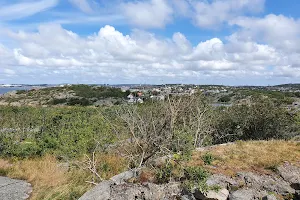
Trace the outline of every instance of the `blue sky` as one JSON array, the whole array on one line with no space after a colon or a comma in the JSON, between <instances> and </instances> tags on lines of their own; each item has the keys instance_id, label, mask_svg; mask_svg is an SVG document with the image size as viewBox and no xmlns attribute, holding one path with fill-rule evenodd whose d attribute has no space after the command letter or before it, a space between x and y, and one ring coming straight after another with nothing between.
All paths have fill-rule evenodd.
<instances>
[{"instance_id":1,"label":"blue sky","mask_svg":"<svg viewBox=\"0 0 300 200\"><path fill-rule=\"evenodd\" d=\"M300 0L138 0L29 0L0 0L0 83L107 83L111 84L122 83L184 83L207 84L249 85L262 85L300 82L300 23Z\"/></svg>"}]
</instances>

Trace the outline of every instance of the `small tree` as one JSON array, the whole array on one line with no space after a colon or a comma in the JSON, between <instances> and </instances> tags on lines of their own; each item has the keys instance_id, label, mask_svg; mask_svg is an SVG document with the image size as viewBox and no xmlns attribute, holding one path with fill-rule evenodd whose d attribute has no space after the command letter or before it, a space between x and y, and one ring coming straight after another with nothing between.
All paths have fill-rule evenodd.
<instances>
[{"instance_id":1,"label":"small tree","mask_svg":"<svg viewBox=\"0 0 300 200\"><path fill-rule=\"evenodd\" d=\"M212 133L212 113L210 108L204 97L201 95L194 95L192 96L184 96L169 98L163 102L156 102L145 105L132 105L122 106L117 112L119 117L125 124L127 128L127 132L129 139L125 144L122 144L122 149L131 160L134 167L138 167L144 164L156 156L163 156L175 152L187 152L194 148L202 145L207 137Z\"/></svg>"}]
</instances>

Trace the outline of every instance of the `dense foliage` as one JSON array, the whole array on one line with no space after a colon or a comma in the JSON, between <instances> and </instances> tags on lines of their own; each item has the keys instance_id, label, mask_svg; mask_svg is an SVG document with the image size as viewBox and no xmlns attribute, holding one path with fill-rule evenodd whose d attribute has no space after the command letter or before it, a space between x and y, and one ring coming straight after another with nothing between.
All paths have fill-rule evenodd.
<instances>
[{"instance_id":1,"label":"dense foliage","mask_svg":"<svg viewBox=\"0 0 300 200\"><path fill-rule=\"evenodd\" d=\"M267 98L252 98L247 105L235 105L226 109L227 110L222 109L218 110L217 118L215 125L215 131L213 135L214 143L221 143L230 142L238 140L255 140L278 139L284 139L289 138L291 129L293 125L293 116L290 114L283 108L279 106L271 100Z\"/></svg>"},{"instance_id":2,"label":"dense foliage","mask_svg":"<svg viewBox=\"0 0 300 200\"><path fill-rule=\"evenodd\" d=\"M269 98L252 98L248 104L242 105L235 105L225 108L212 108L203 96L196 95L170 99L163 102L149 102L143 105L125 105L108 108L74 107L64 107L60 108L52 107L0 107L0 155L5 156L27 157L43 155L47 153L53 153L58 156L76 157L93 151L96 145L103 149L116 141L131 138L130 142L120 145L119 150L126 154L134 162L134 166L142 164L153 157L163 155L168 152L189 152L196 147L212 144L240 140L262 140L275 138L286 139L299 134L300 114L292 114ZM75 99L67 103L71 105L89 105L83 98L80 102Z\"/></svg>"},{"instance_id":3,"label":"dense foliage","mask_svg":"<svg viewBox=\"0 0 300 200\"><path fill-rule=\"evenodd\" d=\"M77 96L85 98L108 98L112 97L119 98L123 98L127 97L130 93L129 91L125 92L124 92L119 88L110 87L98 86L92 86L94 87L87 85L74 85L67 87L71 90L75 92Z\"/></svg>"},{"instance_id":4,"label":"dense foliage","mask_svg":"<svg viewBox=\"0 0 300 200\"><path fill-rule=\"evenodd\" d=\"M114 141L114 136L104 118L97 109L76 107L72 108L46 108L20 107L0 107L0 125L1 129L0 142L0 153L5 156L15 156L20 157L39 156L48 153L54 153L59 156L63 156L74 157L79 156L90 151L94 148L96 143L101 142L101 146L108 145Z\"/></svg>"}]
</instances>

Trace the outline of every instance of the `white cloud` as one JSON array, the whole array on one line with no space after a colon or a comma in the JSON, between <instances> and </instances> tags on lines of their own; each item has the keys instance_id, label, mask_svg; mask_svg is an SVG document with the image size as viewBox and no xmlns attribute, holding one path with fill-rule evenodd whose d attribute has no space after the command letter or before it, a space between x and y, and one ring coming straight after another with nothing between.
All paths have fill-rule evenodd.
<instances>
[{"instance_id":1,"label":"white cloud","mask_svg":"<svg viewBox=\"0 0 300 200\"><path fill-rule=\"evenodd\" d=\"M121 9L124 15L129 21L129 23L130 23L136 26L144 28L161 28L172 21L173 17L172 18L173 11L172 7L169 5L167 0L145 0L143 1L129 2L121 4Z\"/></svg>"},{"instance_id":2,"label":"white cloud","mask_svg":"<svg viewBox=\"0 0 300 200\"><path fill-rule=\"evenodd\" d=\"M220 25L230 20L242 15L250 13L258 13L264 10L264 6L265 0L220 0L208 1L186 0L177 0L173 2L174 6L179 13L192 19L195 25L201 28L216 29L220 28Z\"/></svg>"},{"instance_id":3,"label":"white cloud","mask_svg":"<svg viewBox=\"0 0 300 200\"><path fill-rule=\"evenodd\" d=\"M240 40L249 41L257 41L265 43L272 45L281 50L286 51L293 52L295 51L300 52L300 20L295 19L286 17L282 15L275 15L271 14L261 18L257 18L241 17L231 21L230 23L233 25L239 25L242 29L238 32L232 36Z\"/></svg>"},{"instance_id":4,"label":"white cloud","mask_svg":"<svg viewBox=\"0 0 300 200\"><path fill-rule=\"evenodd\" d=\"M40 0L36 1L30 1L13 4L6 5L2 5L0 8L0 16L1 20L13 20L31 16L38 13L54 7L58 4L58 0Z\"/></svg>"},{"instance_id":5,"label":"white cloud","mask_svg":"<svg viewBox=\"0 0 300 200\"><path fill-rule=\"evenodd\" d=\"M3 68L13 70L20 76L29 76L33 79L43 77L56 77L52 79L77 82L84 79L97 82L101 79L105 82L113 80L117 82L150 82L162 80L172 81L177 80L196 80L200 78L226 78L233 79L252 76L257 77L285 77L289 75L293 77L300 76L300 57L296 52L291 54L278 50L274 47L266 44L259 44L253 41L245 41L233 36L224 41L218 38L213 38L193 46L182 33L176 33L170 38L159 38L151 33L135 29L130 35L125 35L111 26L106 26L100 29L98 33L88 36L82 37L55 24L47 24L39 27L38 32L8 32L7 36L13 39L16 45L9 48L0 45L0 63ZM271 65L275 70L269 71ZM52 37L54 31L56 36Z\"/></svg>"},{"instance_id":6,"label":"white cloud","mask_svg":"<svg viewBox=\"0 0 300 200\"><path fill-rule=\"evenodd\" d=\"M88 1L89 0L69 0L71 3L77 7L82 11L86 13L92 13L93 11L93 10L90 5Z\"/></svg>"}]
</instances>

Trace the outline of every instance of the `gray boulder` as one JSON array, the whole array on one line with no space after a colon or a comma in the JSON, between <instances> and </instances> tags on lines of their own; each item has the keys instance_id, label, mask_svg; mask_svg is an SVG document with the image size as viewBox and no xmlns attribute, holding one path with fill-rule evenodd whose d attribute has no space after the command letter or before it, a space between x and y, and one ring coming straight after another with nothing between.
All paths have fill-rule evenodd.
<instances>
[{"instance_id":1,"label":"gray boulder","mask_svg":"<svg viewBox=\"0 0 300 200\"><path fill-rule=\"evenodd\" d=\"M110 180L114 182L116 184L120 184L125 183L126 180L133 178L137 176L139 170L133 169L135 170L132 170L126 171L111 178Z\"/></svg>"},{"instance_id":2,"label":"gray boulder","mask_svg":"<svg viewBox=\"0 0 300 200\"><path fill-rule=\"evenodd\" d=\"M113 185L117 185L125 183L125 181L136 176L138 170L131 170L124 172L113 177L110 180L101 182L92 189L85 193L79 200L105 200L110 199L111 195L111 188Z\"/></svg>"},{"instance_id":3,"label":"gray boulder","mask_svg":"<svg viewBox=\"0 0 300 200\"><path fill-rule=\"evenodd\" d=\"M29 197L29 195L32 191L31 185L28 183L24 181L20 180L12 179L5 177L0 177L0 199L3 200L21 200L28 199Z\"/></svg>"},{"instance_id":4,"label":"gray boulder","mask_svg":"<svg viewBox=\"0 0 300 200\"><path fill-rule=\"evenodd\" d=\"M195 191L194 196L196 199L203 200L227 200L229 195L229 191L227 189L223 188L223 189L218 190L220 191L215 191L211 190L205 193L201 193L200 191Z\"/></svg>"},{"instance_id":5,"label":"gray boulder","mask_svg":"<svg viewBox=\"0 0 300 200\"><path fill-rule=\"evenodd\" d=\"M163 185L158 185L150 183L143 184L136 184L126 183L126 180L130 179L136 176L139 170L130 170L132 171L127 171L113 177L110 180L101 182L91 190L85 193L79 200L133 200L162 200L175 199L180 196L181 189L180 187L180 183L171 183Z\"/></svg>"},{"instance_id":6,"label":"gray boulder","mask_svg":"<svg viewBox=\"0 0 300 200\"><path fill-rule=\"evenodd\" d=\"M266 191L258 191L254 189L251 189L245 188L233 192L229 195L229 199L232 200L246 200L261 199L265 196L268 195Z\"/></svg>"},{"instance_id":7,"label":"gray boulder","mask_svg":"<svg viewBox=\"0 0 300 200\"><path fill-rule=\"evenodd\" d=\"M280 176L286 181L291 184L292 187L296 190L300 190L300 168L289 164L285 164L277 168L277 171Z\"/></svg>"},{"instance_id":8,"label":"gray boulder","mask_svg":"<svg viewBox=\"0 0 300 200\"><path fill-rule=\"evenodd\" d=\"M174 199L175 200L179 198L180 196L181 188L180 190L180 185L177 183L173 183L162 185L158 185L150 183L148 183L144 185L136 184L122 184L114 186L111 189L111 193L110 200L164 200L170 200Z\"/></svg>"},{"instance_id":9,"label":"gray boulder","mask_svg":"<svg viewBox=\"0 0 300 200\"><path fill-rule=\"evenodd\" d=\"M276 200L278 199L274 196L276 195L270 194L272 195L268 195L262 198L262 200Z\"/></svg>"},{"instance_id":10,"label":"gray boulder","mask_svg":"<svg viewBox=\"0 0 300 200\"><path fill-rule=\"evenodd\" d=\"M283 195L294 194L296 190L292 188L289 183L280 178L275 176L265 175L258 175L251 172L242 172L238 174L239 177L244 179L245 183L245 185L249 188L255 189L257 191L261 191L265 190L271 192L272 192Z\"/></svg>"},{"instance_id":11,"label":"gray boulder","mask_svg":"<svg viewBox=\"0 0 300 200\"><path fill-rule=\"evenodd\" d=\"M215 174L211 176L210 176L206 182L207 185L210 186L215 186L215 185L219 186L223 188L228 188L226 189L233 187L238 187L239 183L235 180L224 175L220 174Z\"/></svg>"},{"instance_id":12,"label":"gray boulder","mask_svg":"<svg viewBox=\"0 0 300 200\"><path fill-rule=\"evenodd\" d=\"M110 191L111 185L114 183L111 181L104 181L100 183L92 189L87 192L81 197L80 196L79 200L108 200L110 199L111 189Z\"/></svg>"}]
</instances>

